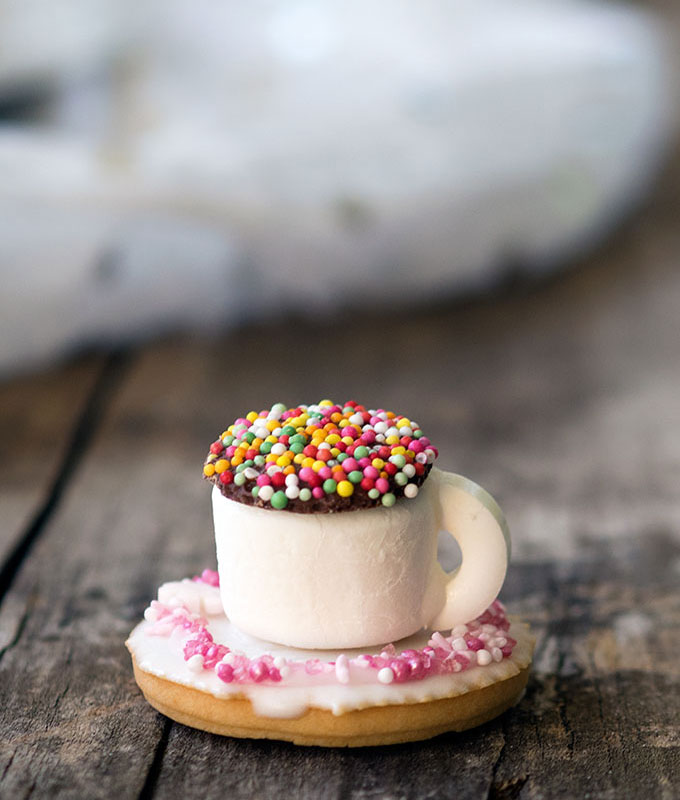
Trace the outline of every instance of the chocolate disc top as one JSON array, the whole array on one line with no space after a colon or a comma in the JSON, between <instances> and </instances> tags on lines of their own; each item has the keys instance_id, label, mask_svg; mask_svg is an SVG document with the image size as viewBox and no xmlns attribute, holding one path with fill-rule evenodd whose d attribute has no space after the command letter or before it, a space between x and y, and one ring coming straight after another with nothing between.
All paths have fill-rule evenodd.
<instances>
[{"instance_id":1,"label":"chocolate disc top","mask_svg":"<svg viewBox=\"0 0 680 800\"><path fill-rule=\"evenodd\" d=\"M291 407L278 403L268 410L251 412L235 420L212 444L203 468L204 474L229 499L263 508L301 513L326 513L392 505L400 498L412 499L416 497L438 453L415 421L383 409L368 409L352 400L340 405L327 399L316 404Z\"/></svg>"}]
</instances>

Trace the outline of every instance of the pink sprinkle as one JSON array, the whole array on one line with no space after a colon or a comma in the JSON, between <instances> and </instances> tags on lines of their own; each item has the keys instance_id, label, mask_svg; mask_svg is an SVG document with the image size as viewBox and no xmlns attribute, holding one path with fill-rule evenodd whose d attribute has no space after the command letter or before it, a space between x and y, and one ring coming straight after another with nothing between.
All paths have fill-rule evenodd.
<instances>
[{"instance_id":1,"label":"pink sprinkle","mask_svg":"<svg viewBox=\"0 0 680 800\"><path fill-rule=\"evenodd\" d=\"M409 445L409 449L416 453L422 452L425 448L424 447L420 440L415 439L411 441Z\"/></svg>"},{"instance_id":2,"label":"pink sprinkle","mask_svg":"<svg viewBox=\"0 0 680 800\"><path fill-rule=\"evenodd\" d=\"M375 487L383 494L387 493L389 490L389 483L387 479L383 478L378 478L375 483Z\"/></svg>"},{"instance_id":3,"label":"pink sprinkle","mask_svg":"<svg viewBox=\"0 0 680 800\"><path fill-rule=\"evenodd\" d=\"M249 673L250 677L256 682L260 682L266 679L269 675L269 670L266 664L263 660L259 659L250 665Z\"/></svg>"},{"instance_id":4,"label":"pink sprinkle","mask_svg":"<svg viewBox=\"0 0 680 800\"><path fill-rule=\"evenodd\" d=\"M226 683L231 683L234 679L234 671L233 667L229 664L224 663L220 663L217 667L216 671L219 679Z\"/></svg>"},{"instance_id":5,"label":"pink sprinkle","mask_svg":"<svg viewBox=\"0 0 680 800\"><path fill-rule=\"evenodd\" d=\"M323 466L318 472L319 477L324 480L328 479L332 477L332 469L327 466Z\"/></svg>"},{"instance_id":6,"label":"pink sprinkle","mask_svg":"<svg viewBox=\"0 0 680 800\"><path fill-rule=\"evenodd\" d=\"M354 458L350 457L345 459L342 463L342 467L345 472L348 473L359 470L359 463Z\"/></svg>"},{"instance_id":7,"label":"pink sprinkle","mask_svg":"<svg viewBox=\"0 0 680 800\"><path fill-rule=\"evenodd\" d=\"M366 445L370 445L374 443L376 438L376 434L372 431L366 431L362 433L360 438L360 442Z\"/></svg>"},{"instance_id":8,"label":"pink sprinkle","mask_svg":"<svg viewBox=\"0 0 680 800\"><path fill-rule=\"evenodd\" d=\"M365 466L363 470L364 476L371 479L375 479L379 478L379 471L375 467L371 466Z\"/></svg>"},{"instance_id":9,"label":"pink sprinkle","mask_svg":"<svg viewBox=\"0 0 680 800\"><path fill-rule=\"evenodd\" d=\"M389 665L394 674L394 678L396 682L403 682L409 678L411 671L409 663L400 659L393 659Z\"/></svg>"},{"instance_id":10,"label":"pink sprinkle","mask_svg":"<svg viewBox=\"0 0 680 800\"><path fill-rule=\"evenodd\" d=\"M360 459L359 458L358 464L359 462L359 467L363 469L367 468L371 463L371 461L368 457L364 457Z\"/></svg>"},{"instance_id":11,"label":"pink sprinkle","mask_svg":"<svg viewBox=\"0 0 680 800\"><path fill-rule=\"evenodd\" d=\"M208 569L204 569L201 574L199 580L208 585L215 587L219 587L219 576L217 571L212 570Z\"/></svg>"},{"instance_id":12,"label":"pink sprinkle","mask_svg":"<svg viewBox=\"0 0 680 800\"><path fill-rule=\"evenodd\" d=\"M271 478L265 473L258 475L256 482L259 487L267 485L271 485Z\"/></svg>"},{"instance_id":13,"label":"pink sprinkle","mask_svg":"<svg viewBox=\"0 0 680 800\"><path fill-rule=\"evenodd\" d=\"M471 637L467 639L466 638L466 642L469 650L478 651L484 648L484 642L477 637Z\"/></svg>"},{"instance_id":14,"label":"pink sprinkle","mask_svg":"<svg viewBox=\"0 0 680 800\"><path fill-rule=\"evenodd\" d=\"M320 499L324 497L325 495L324 491L322 487L317 485L312 489L312 493L313 495L316 499Z\"/></svg>"},{"instance_id":15,"label":"pink sprinkle","mask_svg":"<svg viewBox=\"0 0 680 800\"><path fill-rule=\"evenodd\" d=\"M314 470L309 467L303 467L299 472L299 476L301 480L308 482L312 481L316 476Z\"/></svg>"}]
</instances>

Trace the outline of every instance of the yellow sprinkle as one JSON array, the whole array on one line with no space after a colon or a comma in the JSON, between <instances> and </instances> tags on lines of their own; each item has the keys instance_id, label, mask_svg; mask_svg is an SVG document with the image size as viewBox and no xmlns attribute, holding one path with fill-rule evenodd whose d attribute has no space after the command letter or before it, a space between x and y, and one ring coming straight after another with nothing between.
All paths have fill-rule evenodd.
<instances>
[{"instance_id":1,"label":"yellow sprinkle","mask_svg":"<svg viewBox=\"0 0 680 800\"><path fill-rule=\"evenodd\" d=\"M250 422L252 423L256 420L257 420L259 415L255 411L251 411L246 415L246 419Z\"/></svg>"},{"instance_id":2,"label":"yellow sprinkle","mask_svg":"<svg viewBox=\"0 0 680 800\"><path fill-rule=\"evenodd\" d=\"M405 447L401 446L397 446L399 447L394 447L391 454L395 455L399 454L404 455L406 451Z\"/></svg>"},{"instance_id":3,"label":"yellow sprinkle","mask_svg":"<svg viewBox=\"0 0 680 800\"><path fill-rule=\"evenodd\" d=\"M215 466L212 464L205 464L204 468L203 469L204 474L206 477L210 477L214 475L215 471Z\"/></svg>"},{"instance_id":4,"label":"yellow sprinkle","mask_svg":"<svg viewBox=\"0 0 680 800\"><path fill-rule=\"evenodd\" d=\"M409 450L406 451L405 455L406 455L412 458L415 456L415 452L409 449Z\"/></svg>"},{"instance_id":5,"label":"yellow sprinkle","mask_svg":"<svg viewBox=\"0 0 680 800\"><path fill-rule=\"evenodd\" d=\"M293 460L295 464L301 465L305 459L306 458L303 453L299 453L294 456Z\"/></svg>"},{"instance_id":6,"label":"yellow sprinkle","mask_svg":"<svg viewBox=\"0 0 680 800\"><path fill-rule=\"evenodd\" d=\"M326 440L329 444L333 445L340 441L341 441L341 437L337 434L329 434L326 438Z\"/></svg>"},{"instance_id":7,"label":"yellow sprinkle","mask_svg":"<svg viewBox=\"0 0 680 800\"><path fill-rule=\"evenodd\" d=\"M396 435L391 435L386 438L385 443L388 445L393 445L398 444L400 438Z\"/></svg>"},{"instance_id":8,"label":"yellow sprinkle","mask_svg":"<svg viewBox=\"0 0 680 800\"><path fill-rule=\"evenodd\" d=\"M348 497L352 495L354 491L354 486L351 482L347 480L343 480L338 483L336 491L340 496L344 497Z\"/></svg>"},{"instance_id":9,"label":"yellow sprinkle","mask_svg":"<svg viewBox=\"0 0 680 800\"><path fill-rule=\"evenodd\" d=\"M385 464L384 460L379 458L374 458L371 463L373 467L381 471Z\"/></svg>"},{"instance_id":10,"label":"yellow sprinkle","mask_svg":"<svg viewBox=\"0 0 680 800\"><path fill-rule=\"evenodd\" d=\"M277 442L278 441L277 437L273 436L274 435L270 435L266 437L265 441L269 442L273 444Z\"/></svg>"},{"instance_id":11,"label":"yellow sprinkle","mask_svg":"<svg viewBox=\"0 0 680 800\"><path fill-rule=\"evenodd\" d=\"M349 436L345 436L343 437L342 438L342 442L348 446L354 442L353 438Z\"/></svg>"},{"instance_id":12,"label":"yellow sprinkle","mask_svg":"<svg viewBox=\"0 0 680 800\"><path fill-rule=\"evenodd\" d=\"M231 461L231 465L233 466L237 466L242 463L244 459L242 455L238 453L238 451L232 456Z\"/></svg>"},{"instance_id":13,"label":"yellow sprinkle","mask_svg":"<svg viewBox=\"0 0 680 800\"><path fill-rule=\"evenodd\" d=\"M276 465L283 468L288 466L292 463L291 462L290 458L285 455L282 455L276 459Z\"/></svg>"},{"instance_id":14,"label":"yellow sprinkle","mask_svg":"<svg viewBox=\"0 0 680 800\"><path fill-rule=\"evenodd\" d=\"M228 460L220 459L215 463L214 467L214 471L220 474L226 470L227 470L230 464Z\"/></svg>"},{"instance_id":15,"label":"yellow sprinkle","mask_svg":"<svg viewBox=\"0 0 680 800\"><path fill-rule=\"evenodd\" d=\"M256 437L253 441L250 446L250 448L257 449L259 449L260 446L263 442L262 438Z\"/></svg>"},{"instance_id":16,"label":"yellow sprinkle","mask_svg":"<svg viewBox=\"0 0 680 800\"><path fill-rule=\"evenodd\" d=\"M336 447L332 447L330 451L332 456L335 457L337 457L341 451Z\"/></svg>"},{"instance_id":17,"label":"yellow sprinkle","mask_svg":"<svg viewBox=\"0 0 680 800\"><path fill-rule=\"evenodd\" d=\"M411 427L411 421L407 418L404 417L396 422L396 427L398 428L407 427Z\"/></svg>"},{"instance_id":18,"label":"yellow sprinkle","mask_svg":"<svg viewBox=\"0 0 680 800\"><path fill-rule=\"evenodd\" d=\"M302 468L303 467L313 467L314 462L315 464L315 459L311 457L305 457L301 463Z\"/></svg>"},{"instance_id":19,"label":"yellow sprinkle","mask_svg":"<svg viewBox=\"0 0 680 800\"><path fill-rule=\"evenodd\" d=\"M333 401L326 399L324 399L318 403L319 407L329 407L333 405Z\"/></svg>"},{"instance_id":20,"label":"yellow sprinkle","mask_svg":"<svg viewBox=\"0 0 680 800\"><path fill-rule=\"evenodd\" d=\"M265 422L264 427L271 432L272 431L278 427L279 427L279 425L278 421L274 420L269 420Z\"/></svg>"},{"instance_id":21,"label":"yellow sprinkle","mask_svg":"<svg viewBox=\"0 0 680 800\"><path fill-rule=\"evenodd\" d=\"M322 468L325 466L325 462L321 460L315 460L312 465L312 469L316 472L317 472Z\"/></svg>"}]
</instances>

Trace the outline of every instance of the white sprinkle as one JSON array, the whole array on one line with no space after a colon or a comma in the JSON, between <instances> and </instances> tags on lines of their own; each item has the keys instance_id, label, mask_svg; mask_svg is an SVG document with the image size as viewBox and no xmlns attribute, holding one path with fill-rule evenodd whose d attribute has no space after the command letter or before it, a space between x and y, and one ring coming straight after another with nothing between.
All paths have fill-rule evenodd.
<instances>
[{"instance_id":1,"label":"white sprinkle","mask_svg":"<svg viewBox=\"0 0 680 800\"><path fill-rule=\"evenodd\" d=\"M247 480L253 480L258 476L259 472L255 469L251 467L247 467L243 472L244 475Z\"/></svg>"},{"instance_id":2,"label":"white sprinkle","mask_svg":"<svg viewBox=\"0 0 680 800\"><path fill-rule=\"evenodd\" d=\"M416 471L414 465L412 464L406 464L402 469L402 470L406 476L410 478L414 476Z\"/></svg>"},{"instance_id":3,"label":"white sprinkle","mask_svg":"<svg viewBox=\"0 0 680 800\"><path fill-rule=\"evenodd\" d=\"M484 624L480 627L482 631L490 634L495 633L497 629L495 625L489 624Z\"/></svg>"},{"instance_id":4,"label":"white sprinkle","mask_svg":"<svg viewBox=\"0 0 680 800\"><path fill-rule=\"evenodd\" d=\"M363 421L363 416L359 413L355 413L349 417L349 422L353 424L359 425L363 425L364 419Z\"/></svg>"},{"instance_id":5,"label":"white sprinkle","mask_svg":"<svg viewBox=\"0 0 680 800\"><path fill-rule=\"evenodd\" d=\"M335 669L336 678L339 682L345 684L349 683L350 678L349 669L349 663L346 654L341 654L336 658Z\"/></svg>"},{"instance_id":6,"label":"white sprinkle","mask_svg":"<svg viewBox=\"0 0 680 800\"><path fill-rule=\"evenodd\" d=\"M389 426L385 432L385 435L388 437L394 435L399 435L399 432L397 428L393 426Z\"/></svg>"},{"instance_id":7,"label":"white sprinkle","mask_svg":"<svg viewBox=\"0 0 680 800\"><path fill-rule=\"evenodd\" d=\"M285 679L290 676L291 672L291 668L286 664L279 668L278 668L282 679Z\"/></svg>"},{"instance_id":8,"label":"white sprinkle","mask_svg":"<svg viewBox=\"0 0 680 800\"><path fill-rule=\"evenodd\" d=\"M365 669L370 666L370 657L366 655L362 655L353 660L353 662L355 665Z\"/></svg>"},{"instance_id":9,"label":"white sprinkle","mask_svg":"<svg viewBox=\"0 0 680 800\"><path fill-rule=\"evenodd\" d=\"M271 477L282 470L282 468L277 465L273 465L269 467L268 467L266 472L269 477Z\"/></svg>"},{"instance_id":10,"label":"white sprinkle","mask_svg":"<svg viewBox=\"0 0 680 800\"><path fill-rule=\"evenodd\" d=\"M293 485L297 486L299 483L299 478L297 474L291 473L286 476L285 481L286 486L293 486Z\"/></svg>"},{"instance_id":11,"label":"white sprinkle","mask_svg":"<svg viewBox=\"0 0 680 800\"><path fill-rule=\"evenodd\" d=\"M428 448L425 452L427 459L427 463L431 464L435 461L435 456L434 451Z\"/></svg>"},{"instance_id":12,"label":"white sprinkle","mask_svg":"<svg viewBox=\"0 0 680 800\"><path fill-rule=\"evenodd\" d=\"M380 669L377 676L378 677L378 681L384 684L389 684L393 682L394 678L394 674L392 669L388 667L383 667L385 668Z\"/></svg>"},{"instance_id":13,"label":"white sprinkle","mask_svg":"<svg viewBox=\"0 0 680 800\"><path fill-rule=\"evenodd\" d=\"M378 434L384 434L386 430L387 432L388 427L387 423L383 421L382 421L375 424L374 429L377 435Z\"/></svg>"},{"instance_id":14,"label":"white sprinkle","mask_svg":"<svg viewBox=\"0 0 680 800\"><path fill-rule=\"evenodd\" d=\"M151 607L147 607L144 612L144 617L147 621L152 622L156 622L159 618L159 613L156 609Z\"/></svg>"},{"instance_id":15,"label":"white sprinkle","mask_svg":"<svg viewBox=\"0 0 680 800\"><path fill-rule=\"evenodd\" d=\"M463 651L467 650L467 644L464 638L460 637L456 637L452 642L452 646L454 650L459 651Z\"/></svg>"},{"instance_id":16,"label":"white sprinkle","mask_svg":"<svg viewBox=\"0 0 680 800\"><path fill-rule=\"evenodd\" d=\"M232 665L235 661L236 657L234 653L230 651L223 656L221 660L221 663Z\"/></svg>"},{"instance_id":17,"label":"white sprinkle","mask_svg":"<svg viewBox=\"0 0 680 800\"><path fill-rule=\"evenodd\" d=\"M272 435L278 438L282 433L283 428L281 427L277 427L272 431Z\"/></svg>"},{"instance_id":18,"label":"white sprinkle","mask_svg":"<svg viewBox=\"0 0 680 800\"><path fill-rule=\"evenodd\" d=\"M498 662L502 661L503 657L503 654L500 648L496 647L495 647L491 649L491 654L494 661Z\"/></svg>"},{"instance_id":19,"label":"white sprinkle","mask_svg":"<svg viewBox=\"0 0 680 800\"><path fill-rule=\"evenodd\" d=\"M385 442L386 438L384 434L377 434L376 437L376 442L380 443L381 444Z\"/></svg>"},{"instance_id":20,"label":"white sprinkle","mask_svg":"<svg viewBox=\"0 0 680 800\"><path fill-rule=\"evenodd\" d=\"M501 648L507 645L507 639L504 637L500 636L495 639L495 645Z\"/></svg>"},{"instance_id":21,"label":"white sprinkle","mask_svg":"<svg viewBox=\"0 0 680 800\"><path fill-rule=\"evenodd\" d=\"M415 458L416 462L420 463L421 464L426 464L428 460L427 456L424 452L420 452L416 454Z\"/></svg>"},{"instance_id":22,"label":"white sprinkle","mask_svg":"<svg viewBox=\"0 0 680 800\"><path fill-rule=\"evenodd\" d=\"M300 490L299 486L295 485L290 485L285 489L285 494L288 499L297 499L300 494Z\"/></svg>"},{"instance_id":23,"label":"white sprinkle","mask_svg":"<svg viewBox=\"0 0 680 800\"><path fill-rule=\"evenodd\" d=\"M451 631L451 635L454 637L461 637L465 635L468 629L466 625L456 625Z\"/></svg>"},{"instance_id":24,"label":"white sprinkle","mask_svg":"<svg viewBox=\"0 0 680 800\"><path fill-rule=\"evenodd\" d=\"M287 450L286 446L282 443L275 443L271 449L271 453L275 455L280 456L284 454Z\"/></svg>"},{"instance_id":25,"label":"white sprinkle","mask_svg":"<svg viewBox=\"0 0 680 800\"><path fill-rule=\"evenodd\" d=\"M193 654L187 661L187 665L190 670L197 673L203 669L204 664L204 660L202 655L198 654Z\"/></svg>"},{"instance_id":26,"label":"white sprinkle","mask_svg":"<svg viewBox=\"0 0 680 800\"><path fill-rule=\"evenodd\" d=\"M260 486L258 494L258 498L264 502L270 501L274 493L274 488L270 485Z\"/></svg>"},{"instance_id":27,"label":"white sprinkle","mask_svg":"<svg viewBox=\"0 0 680 800\"><path fill-rule=\"evenodd\" d=\"M406 497L412 499L416 497L419 492L419 488L414 484L407 484L404 489L404 493Z\"/></svg>"},{"instance_id":28,"label":"white sprinkle","mask_svg":"<svg viewBox=\"0 0 680 800\"><path fill-rule=\"evenodd\" d=\"M413 432L412 428L409 426L404 426L399 429L401 436L412 436Z\"/></svg>"},{"instance_id":29,"label":"white sprinkle","mask_svg":"<svg viewBox=\"0 0 680 800\"><path fill-rule=\"evenodd\" d=\"M273 660L273 664L276 668L280 670L281 668L287 664L287 659L282 656L276 656Z\"/></svg>"},{"instance_id":30,"label":"white sprinkle","mask_svg":"<svg viewBox=\"0 0 680 800\"><path fill-rule=\"evenodd\" d=\"M257 438L265 439L269 436L269 432L267 428L263 427L260 427L255 429L254 433Z\"/></svg>"},{"instance_id":31,"label":"white sprinkle","mask_svg":"<svg viewBox=\"0 0 680 800\"><path fill-rule=\"evenodd\" d=\"M317 449L320 450L331 449L331 445L327 442L323 442L319 444Z\"/></svg>"},{"instance_id":32,"label":"white sprinkle","mask_svg":"<svg viewBox=\"0 0 680 800\"><path fill-rule=\"evenodd\" d=\"M477 663L482 666L488 665L492 660L492 656L490 652L486 649L482 649L477 652Z\"/></svg>"},{"instance_id":33,"label":"white sprinkle","mask_svg":"<svg viewBox=\"0 0 680 800\"><path fill-rule=\"evenodd\" d=\"M484 642L488 642L491 637L490 636L488 632L482 631L478 636L479 639Z\"/></svg>"}]
</instances>

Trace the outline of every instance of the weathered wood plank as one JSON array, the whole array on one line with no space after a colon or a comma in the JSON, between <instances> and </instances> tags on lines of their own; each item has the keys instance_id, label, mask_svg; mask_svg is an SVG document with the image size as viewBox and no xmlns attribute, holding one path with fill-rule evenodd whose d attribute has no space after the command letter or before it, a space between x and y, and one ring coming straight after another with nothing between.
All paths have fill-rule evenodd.
<instances>
[{"instance_id":1,"label":"weathered wood plank","mask_svg":"<svg viewBox=\"0 0 680 800\"><path fill-rule=\"evenodd\" d=\"M0 485L2 489L2 500L0 504L0 565L28 527L41 506L47 499L64 459L75 426L104 362L104 357L92 356L60 369L0 384Z\"/></svg>"}]
</instances>

